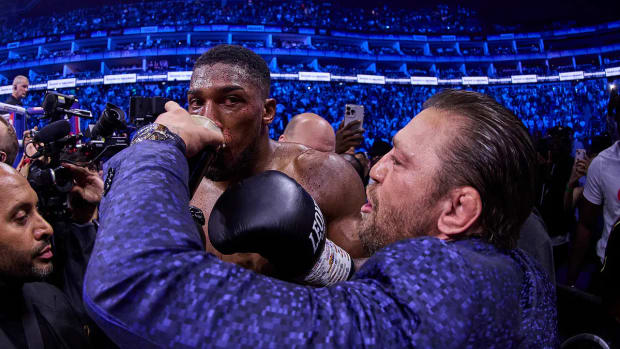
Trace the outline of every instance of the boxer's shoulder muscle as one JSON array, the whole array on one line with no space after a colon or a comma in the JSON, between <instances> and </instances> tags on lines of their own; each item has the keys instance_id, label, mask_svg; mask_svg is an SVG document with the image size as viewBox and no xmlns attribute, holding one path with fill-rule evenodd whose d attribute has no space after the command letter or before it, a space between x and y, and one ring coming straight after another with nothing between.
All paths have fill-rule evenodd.
<instances>
[{"instance_id":1,"label":"boxer's shoulder muscle","mask_svg":"<svg viewBox=\"0 0 620 349\"><path fill-rule=\"evenodd\" d=\"M324 215L327 223L327 234L330 239L348 252L354 257L361 257L365 255L357 233L361 218L360 209L365 202L365 192L361 179L349 163L337 154L320 152L315 150L306 150L298 155L293 162L293 177L313 196Z\"/></svg>"},{"instance_id":2,"label":"boxer's shoulder muscle","mask_svg":"<svg viewBox=\"0 0 620 349\"><path fill-rule=\"evenodd\" d=\"M319 197L319 201L323 196L329 200L324 204L335 205L341 205L350 202L356 206L360 203L364 203L364 189L360 178L350 165L345 160L335 153L328 153L307 149L296 156L292 163L293 177L307 190L311 193L316 193ZM341 195L346 193L346 198ZM355 210L359 210L358 206Z\"/></svg>"}]
</instances>

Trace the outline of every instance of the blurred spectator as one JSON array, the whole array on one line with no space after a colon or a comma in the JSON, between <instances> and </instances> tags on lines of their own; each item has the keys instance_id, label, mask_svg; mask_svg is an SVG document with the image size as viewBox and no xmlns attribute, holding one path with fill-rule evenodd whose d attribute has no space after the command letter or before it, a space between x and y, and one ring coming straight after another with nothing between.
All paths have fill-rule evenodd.
<instances>
[{"instance_id":1,"label":"blurred spectator","mask_svg":"<svg viewBox=\"0 0 620 349\"><path fill-rule=\"evenodd\" d=\"M391 149L392 148L390 144L384 141L379 139L375 139L372 146L369 151L369 152L371 167L379 161L384 155L388 153Z\"/></svg>"},{"instance_id":2,"label":"blurred spectator","mask_svg":"<svg viewBox=\"0 0 620 349\"><path fill-rule=\"evenodd\" d=\"M560 126L549 129L548 136L540 141L545 143L539 151L539 171L541 183L539 207L542 217L546 223L550 236L565 236L571 229L575 219L570 215L566 214L564 210L564 196L566 185L570 177L573 160L571 156L572 138L572 129Z\"/></svg>"},{"instance_id":3,"label":"blurred spectator","mask_svg":"<svg viewBox=\"0 0 620 349\"><path fill-rule=\"evenodd\" d=\"M519 239L517 242L517 247L529 253L542 267L546 271L550 281L555 284L555 272L553 252L553 247L544 222L535 208L521 227Z\"/></svg>"},{"instance_id":4,"label":"blurred spectator","mask_svg":"<svg viewBox=\"0 0 620 349\"><path fill-rule=\"evenodd\" d=\"M344 118L337 129L336 136L336 142L335 153L341 154L346 152L355 153L355 148L362 144L364 139L363 135L364 131L361 127L361 122L357 120L351 122L344 126Z\"/></svg>"},{"instance_id":5,"label":"blurred spectator","mask_svg":"<svg viewBox=\"0 0 620 349\"><path fill-rule=\"evenodd\" d=\"M580 269L588 253L590 242L593 236L598 240L596 246L596 257L595 265L600 265L604 262L605 250L611 229L612 224L620 217L620 175L620 141L616 140L610 147L600 152L592 162L588 168L586 184L583 191L583 199L579 207L579 220L569 261L568 278L569 284L574 284L577 280ZM614 126L609 129L617 130L620 123L620 115L619 110L620 98L618 98L617 89L612 89L608 104L608 121ZM600 292L599 276L596 272L591 287L594 292ZM599 239L597 221L602 215L603 219L602 232Z\"/></svg>"},{"instance_id":6,"label":"blurred spectator","mask_svg":"<svg viewBox=\"0 0 620 349\"><path fill-rule=\"evenodd\" d=\"M142 1L127 3L117 3L87 8L77 8L67 12L59 12L43 19L36 17L22 17L17 20L12 17L0 17L0 43L10 42L37 37L112 29L148 26L171 26L184 27L192 25L217 24L231 24L278 25L284 27L285 31L296 31L296 28L326 28L353 31L399 33L482 33L482 25L475 11L458 6L436 5L414 9L384 4L373 8L348 6L341 4L334 6L330 3L319 2L269 1L230 1L226 2L210 1L172 1ZM132 48L161 47L175 47L179 44L174 39L167 43L160 42L150 45L146 43L138 44ZM46 53L44 57L55 55Z\"/></svg>"},{"instance_id":7,"label":"blurred spectator","mask_svg":"<svg viewBox=\"0 0 620 349\"><path fill-rule=\"evenodd\" d=\"M602 265L605 255L605 250L612 226L620 215L620 168L620 141L616 141L612 146L600 152L590 165L587 174L587 179L579 211L579 221L577 227L576 236L572 251L570 255L568 280L569 284L574 284L579 274L579 270L586 256L591 239L599 236L596 227L597 220L602 214L604 221L602 232L596 246L599 270ZM600 292L597 288L596 280L594 280L593 291Z\"/></svg>"},{"instance_id":8,"label":"blurred spectator","mask_svg":"<svg viewBox=\"0 0 620 349\"><path fill-rule=\"evenodd\" d=\"M618 278L620 271L620 217L613 226L609 237L606 249L604 265L601 271L602 281L602 291L603 304L615 322L616 327L615 334L616 338L616 343L620 343L620 312L620 278Z\"/></svg>"},{"instance_id":9,"label":"blurred spectator","mask_svg":"<svg viewBox=\"0 0 620 349\"><path fill-rule=\"evenodd\" d=\"M366 117L364 123L365 136L357 150L368 151L372 145L372 139L391 139L399 128L404 127L411 118L422 110L422 102L441 88L433 86L418 86L391 84L381 85L370 85L340 82L309 82L272 80L271 92L278 103L276 116L270 128L270 137L275 140L281 135L290 119L299 113L310 112L320 115L337 130L342 119L342 111L347 103L364 104ZM587 145L589 139L608 130L609 126L605 119L607 104L607 83L605 79L591 79L577 82L561 82L521 85L474 86L470 89L490 95L518 115L531 133L546 134L547 130L555 126L572 127L574 139ZM80 107L91 110L95 116L101 115L107 101L113 103L128 111L130 96L136 95L168 97L186 106L187 85L182 82L146 82L137 84L93 85L59 90L59 92L76 95L80 101ZM41 106L45 91L32 89L23 101L26 106ZM89 79L100 77L99 73L89 74L80 71L79 75ZM304 65L290 67L293 73L304 69ZM31 118L29 128L33 128L38 120ZM82 130L91 121L82 120ZM282 70L289 66L280 64ZM44 75L40 80L48 81Z\"/></svg>"},{"instance_id":10,"label":"blurred spectator","mask_svg":"<svg viewBox=\"0 0 620 349\"><path fill-rule=\"evenodd\" d=\"M583 181L592 160L603 150L611 146L611 142L610 137L606 134L593 137L584 160L576 160L573 166L569 180L567 184L564 202L565 211L573 212L582 194L585 181Z\"/></svg>"},{"instance_id":11,"label":"blurred spectator","mask_svg":"<svg viewBox=\"0 0 620 349\"><path fill-rule=\"evenodd\" d=\"M28 92L29 84L29 80L25 76L19 75L14 78L12 86L12 93L5 102L7 104L23 106L22 100L27 96Z\"/></svg>"},{"instance_id":12,"label":"blurred spectator","mask_svg":"<svg viewBox=\"0 0 620 349\"><path fill-rule=\"evenodd\" d=\"M371 167L370 159L369 159L367 154L364 152L358 152L353 156L359 161L363 168L363 174L362 178L364 186L368 185L369 178L369 174Z\"/></svg>"}]
</instances>

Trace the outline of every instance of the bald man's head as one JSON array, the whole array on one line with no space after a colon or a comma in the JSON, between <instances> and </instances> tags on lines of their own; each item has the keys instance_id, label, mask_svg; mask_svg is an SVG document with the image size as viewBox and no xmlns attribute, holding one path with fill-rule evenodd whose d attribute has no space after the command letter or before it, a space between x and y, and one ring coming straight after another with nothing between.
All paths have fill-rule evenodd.
<instances>
[{"instance_id":1,"label":"bald man's head","mask_svg":"<svg viewBox=\"0 0 620 349\"><path fill-rule=\"evenodd\" d=\"M0 162L0 279L6 282L14 282L19 283L35 281L39 281L50 275L53 269L52 260L53 254L51 250L51 239L53 232L52 228L37 211L37 195L28 183L26 179L10 166Z\"/></svg>"},{"instance_id":2,"label":"bald man's head","mask_svg":"<svg viewBox=\"0 0 620 349\"><path fill-rule=\"evenodd\" d=\"M326 152L335 152L335 133L330 123L317 114L309 113L303 113L295 116L291 119L279 140L281 142L292 142L302 144L316 150Z\"/></svg>"},{"instance_id":3,"label":"bald man's head","mask_svg":"<svg viewBox=\"0 0 620 349\"><path fill-rule=\"evenodd\" d=\"M4 163L12 165L17 155L19 150L19 146L17 136L14 128L4 117L0 116L0 163Z\"/></svg>"}]
</instances>

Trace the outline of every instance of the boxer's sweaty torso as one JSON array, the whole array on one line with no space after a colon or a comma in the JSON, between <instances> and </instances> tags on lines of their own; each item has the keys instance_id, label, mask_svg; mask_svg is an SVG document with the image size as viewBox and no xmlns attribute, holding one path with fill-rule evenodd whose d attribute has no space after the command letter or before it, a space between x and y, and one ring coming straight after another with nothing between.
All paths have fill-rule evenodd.
<instances>
[{"instance_id":1,"label":"boxer's sweaty torso","mask_svg":"<svg viewBox=\"0 0 620 349\"><path fill-rule=\"evenodd\" d=\"M269 170L275 170L280 171L291 177L301 184L313 197L325 215L328 229L327 236L355 257L363 257L362 248L357 235L359 219L359 209L365 200L363 188L361 182L356 186L357 175L347 163L337 155L319 152L295 143L282 143L272 142L275 147L272 157L256 170L256 174ZM230 255L222 255L211 244L208 238L208 226L204 225L203 230L206 237L206 250L214 254L224 261L231 262L252 270L266 274L270 274L270 267L266 260L257 254L247 253L238 253ZM191 205L198 207L202 210L207 220L216 201L229 184L225 182L214 182L204 178L191 201ZM354 189L345 197L333 192L332 188L345 187L351 187L352 181Z\"/></svg>"}]
</instances>

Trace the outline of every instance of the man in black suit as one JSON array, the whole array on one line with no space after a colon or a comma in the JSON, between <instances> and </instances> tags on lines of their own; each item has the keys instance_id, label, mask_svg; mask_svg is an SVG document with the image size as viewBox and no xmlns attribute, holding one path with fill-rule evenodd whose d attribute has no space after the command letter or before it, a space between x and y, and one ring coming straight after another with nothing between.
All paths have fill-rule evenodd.
<instances>
[{"instance_id":1,"label":"man in black suit","mask_svg":"<svg viewBox=\"0 0 620 349\"><path fill-rule=\"evenodd\" d=\"M74 310L65 294L59 289L47 283L40 282L53 272L51 241L53 233L52 227L37 211L37 196L24 177L19 174L11 167L5 164L0 164L0 310L0 348L81 348L90 347L88 322Z\"/></svg>"}]
</instances>

